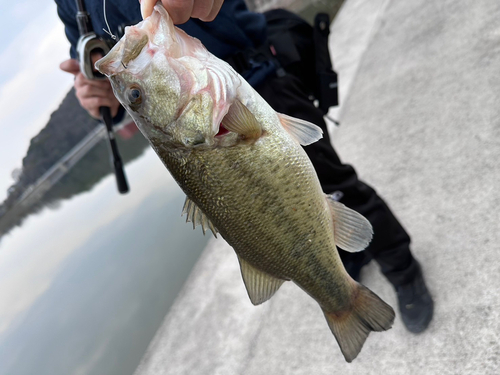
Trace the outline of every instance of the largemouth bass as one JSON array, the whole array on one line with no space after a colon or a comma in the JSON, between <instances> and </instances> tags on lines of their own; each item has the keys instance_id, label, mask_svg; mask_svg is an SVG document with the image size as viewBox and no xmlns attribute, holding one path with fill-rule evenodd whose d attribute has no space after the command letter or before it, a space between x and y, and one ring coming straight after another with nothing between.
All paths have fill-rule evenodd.
<instances>
[{"instance_id":1,"label":"largemouth bass","mask_svg":"<svg viewBox=\"0 0 500 375\"><path fill-rule=\"evenodd\" d=\"M394 310L368 289L355 281L345 271L335 245L347 251L360 251L366 247L372 236L372 227L364 217L324 194L314 169L302 147L322 137L321 129L313 124L277 113L265 102L251 86L226 63L209 53L200 42L174 26L164 8L157 4L152 15L136 25L126 29L125 35L109 53L95 65L98 70L109 77L115 94L187 196L184 208L188 220L221 235L234 249L239 259L243 280L252 304L259 304L271 298L284 281L291 280L318 302L346 360L350 362L357 356L370 331L382 331L391 328L394 318Z\"/></svg>"}]
</instances>

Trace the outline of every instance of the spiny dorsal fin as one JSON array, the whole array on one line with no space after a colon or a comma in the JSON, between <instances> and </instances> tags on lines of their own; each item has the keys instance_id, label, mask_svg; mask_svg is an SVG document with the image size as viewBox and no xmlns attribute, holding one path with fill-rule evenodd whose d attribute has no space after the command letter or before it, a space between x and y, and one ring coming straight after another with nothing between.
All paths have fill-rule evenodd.
<instances>
[{"instance_id":1,"label":"spiny dorsal fin","mask_svg":"<svg viewBox=\"0 0 500 375\"><path fill-rule=\"evenodd\" d=\"M257 121L254 115L250 112L246 106L236 99L230 107L228 112L222 121L223 127L232 132L242 135L246 138L256 139L260 137L262 133L262 127Z\"/></svg>"},{"instance_id":2,"label":"spiny dorsal fin","mask_svg":"<svg viewBox=\"0 0 500 375\"><path fill-rule=\"evenodd\" d=\"M255 305L261 304L271 298L283 283L285 280L276 278L258 270L239 256L238 257L240 264L243 280L247 290L251 302Z\"/></svg>"},{"instance_id":3,"label":"spiny dorsal fin","mask_svg":"<svg viewBox=\"0 0 500 375\"><path fill-rule=\"evenodd\" d=\"M323 132L321 128L307 121L295 118L281 113L277 113L278 116L282 125L289 134L302 145L306 146L313 143L317 141L323 137Z\"/></svg>"},{"instance_id":4,"label":"spiny dorsal fin","mask_svg":"<svg viewBox=\"0 0 500 375\"><path fill-rule=\"evenodd\" d=\"M207 229L210 229L215 237L218 231L197 205L187 197L186 198L182 213L182 215L187 214L186 222L193 222L193 230L196 226L201 224L204 235Z\"/></svg>"},{"instance_id":5,"label":"spiny dorsal fin","mask_svg":"<svg viewBox=\"0 0 500 375\"><path fill-rule=\"evenodd\" d=\"M372 239L373 233L372 227L369 221L363 216L357 212L349 208L337 201L330 195L326 195L327 201L331 210L334 224L334 234L336 244L341 248L349 252L357 252L366 248Z\"/></svg>"}]
</instances>

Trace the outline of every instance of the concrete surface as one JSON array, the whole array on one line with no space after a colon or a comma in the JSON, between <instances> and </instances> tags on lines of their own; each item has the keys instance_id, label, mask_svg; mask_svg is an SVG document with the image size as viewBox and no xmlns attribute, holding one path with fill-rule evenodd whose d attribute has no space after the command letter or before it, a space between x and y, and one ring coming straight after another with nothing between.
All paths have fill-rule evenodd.
<instances>
[{"instance_id":1,"label":"concrete surface","mask_svg":"<svg viewBox=\"0 0 500 375\"><path fill-rule=\"evenodd\" d=\"M500 262L499 245L500 173L498 165L500 158L500 3L495 0L444 0L440 1L348 0L333 25L332 49L341 84L341 126L334 136L334 143L343 160L355 165L361 177L374 186L389 203L413 238L413 252L423 265L428 284L436 302L435 317L428 330L417 336L406 331L398 316L391 331L371 334L357 359L351 365L345 362L317 304L292 283L285 283L272 299L259 307L252 307L242 283L237 260L231 248L220 239L210 242L137 370L136 375L181 374L245 374L500 374ZM370 264L362 273L363 282L391 305L397 307L395 292L380 273L376 264Z\"/></svg>"}]
</instances>

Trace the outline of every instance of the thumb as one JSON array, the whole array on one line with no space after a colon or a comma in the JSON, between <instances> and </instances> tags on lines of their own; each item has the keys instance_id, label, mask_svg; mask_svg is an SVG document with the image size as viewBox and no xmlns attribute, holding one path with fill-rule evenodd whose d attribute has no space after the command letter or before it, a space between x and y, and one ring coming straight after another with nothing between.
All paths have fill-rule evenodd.
<instances>
[{"instance_id":1,"label":"thumb","mask_svg":"<svg viewBox=\"0 0 500 375\"><path fill-rule=\"evenodd\" d=\"M80 68L78 60L74 59L70 59L63 61L60 65L60 69L64 71L75 75L79 73L80 72Z\"/></svg>"},{"instance_id":2,"label":"thumb","mask_svg":"<svg viewBox=\"0 0 500 375\"><path fill-rule=\"evenodd\" d=\"M147 18L148 17L152 14L154 6L155 6L156 2L155 0L139 0L140 2L141 16L142 14L143 19Z\"/></svg>"}]
</instances>

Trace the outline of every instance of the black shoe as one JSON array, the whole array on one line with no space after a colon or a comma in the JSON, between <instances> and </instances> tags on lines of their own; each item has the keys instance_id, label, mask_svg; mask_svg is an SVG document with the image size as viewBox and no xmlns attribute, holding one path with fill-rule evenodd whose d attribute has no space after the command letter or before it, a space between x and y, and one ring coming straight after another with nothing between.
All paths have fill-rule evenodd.
<instances>
[{"instance_id":1,"label":"black shoe","mask_svg":"<svg viewBox=\"0 0 500 375\"><path fill-rule=\"evenodd\" d=\"M397 294L399 302L399 307L403 321L406 327L410 332L417 333L423 332L427 328L433 317L434 304L425 284L422 273L420 271L413 281L407 284L397 287Z\"/></svg>"}]
</instances>

